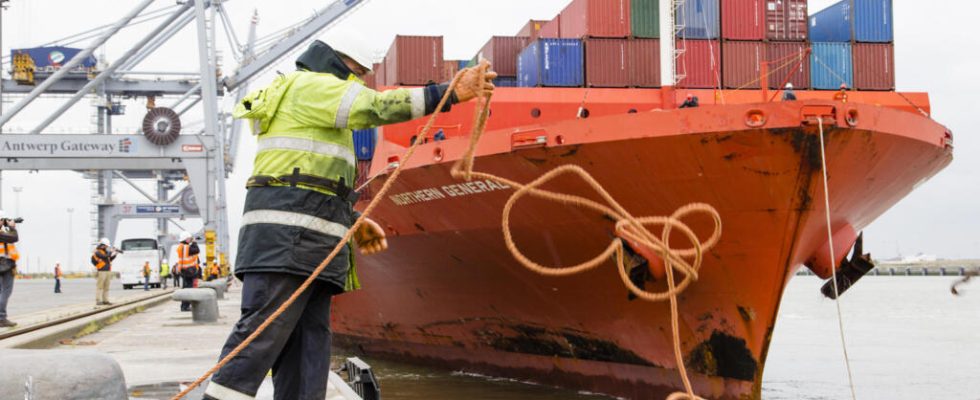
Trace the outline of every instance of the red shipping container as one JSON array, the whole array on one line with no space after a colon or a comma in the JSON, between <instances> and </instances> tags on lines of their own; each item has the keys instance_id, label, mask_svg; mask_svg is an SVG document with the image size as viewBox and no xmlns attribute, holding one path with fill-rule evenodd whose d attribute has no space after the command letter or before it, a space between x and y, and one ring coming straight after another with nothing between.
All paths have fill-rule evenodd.
<instances>
[{"instance_id":1,"label":"red shipping container","mask_svg":"<svg viewBox=\"0 0 980 400\"><path fill-rule=\"evenodd\" d=\"M894 45L890 43L856 43L852 45L854 76L854 88L860 90L879 90L886 91L895 89L894 52Z\"/></svg>"},{"instance_id":2,"label":"red shipping container","mask_svg":"<svg viewBox=\"0 0 980 400\"><path fill-rule=\"evenodd\" d=\"M539 38L560 38L561 32L560 26L561 16L557 15L554 19L545 23L539 32Z\"/></svg>"},{"instance_id":3,"label":"red shipping container","mask_svg":"<svg viewBox=\"0 0 980 400\"><path fill-rule=\"evenodd\" d=\"M721 0L721 26L723 39L740 40L762 40L766 38L766 0Z\"/></svg>"},{"instance_id":4,"label":"red shipping container","mask_svg":"<svg viewBox=\"0 0 980 400\"><path fill-rule=\"evenodd\" d=\"M768 68L769 74L768 78L770 89L780 89L784 86L784 82L792 83L795 89L805 89L810 87L810 58L807 52L807 42L768 42L766 56L769 64Z\"/></svg>"},{"instance_id":5,"label":"red shipping container","mask_svg":"<svg viewBox=\"0 0 980 400\"><path fill-rule=\"evenodd\" d=\"M685 76L676 86L680 88L712 88L719 87L721 78L720 71L720 42L716 40L688 40L676 40L676 49L685 49L676 60L675 70L678 77Z\"/></svg>"},{"instance_id":6,"label":"red shipping container","mask_svg":"<svg viewBox=\"0 0 980 400\"><path fill-rule=\"evenodd\" d=\"M602 37L609 38L625 38L631 35L630 9L630 0L574 0L561 12L560 33L562 38Z\"/></svg>"},{"instance_id":7,"label":"red shipping container","mask_svg":"<svg viewBox=\"0 0 980 400\"><path fill-rule=\"evenodd\" d=\"M630 65L631 61L629 39L607 39L593 38L584 40L585 52L585 67L586 87L628 87L630 82Z\"/></svg>"},{"instance_id":8,"label":"red shipping container","mask_svg":"<svg viewBox=\"0 0 980 400\"><path fill-rule=\"evenodd\" d=\"M722 44L722 61L723 83L726 88L743 89L761 89L761 81L762 63L766 61L766 44L761 41L727 41Z\"/></svg>"},{"instance_id":9,"label":"red shipping container","mask_svg":"<svg viewBox=\"0 0 980 400\"><path fill-rule=\"evenodd\" d=\"M443 74L443 38L439 36L404 36L398 35L395 39L388 52L385 60L386 84L393 86L404 85L423 85L430 81L439 82Z\"/></svg>"},{"instance_id":10,"label":"red shipping container","mask_svg":"<svg viewBox=\"0 0 980 400\"><path fill-rule=\"evenodd\" d=\"M502 76L517 76L517 59L519 54L528 44L528 37L493 36L483 47L477 55L477 59L486 59L491 63L495 72Z\"/></svg>"},{"instance_id":11,"label":"red shipping container","mask_svg":"<svg viewBox=\"0 0 980 400\"><path fill-rule=\"evenodd\" d=\"M532 41L536 40L539 36L539 34L544 25L551 21L545 20L530 20L515 36L529 37L529 40Z\"/></svg>"},{"instance_id":12,"label":"red shipping container","mask_svg":"<svg viewBox=\"0 0 980 400\"><path fill-rule=\"evenodd\" d=\"M443 74L441 82L447 82L451 81L459 70L459 60L444 60Z\"/></svg>"},{"instance_id":13,"label":"red shipping container","mask_svg":"<svg viewBox=\"0 0 980 400\"><path fill-rule=\"evenodd\" d=\"M787 41L806 41L808 32L808 15L807 0L766 0L766 38L770 40Z\"/></svg>"},{"instance_id":14,"label":"red shipping container","mask_svg":"<svg viewBox=\"0 0 980 400\"><path fill-rule=\"evenodd\" d=\"M364 77L363 81L364 81L365 86L374 89L378 87L376 79L379 67L379 63L374 63L372 66L372 72Z\"/></svg>"},{"instance_id":15,"label":"red shipping container","mask_svg":"<svg viewBox=\"0 0 980 400\"><path fill-rule=\"evenodd\" d=\"M377 88L379 88L387 86L386 79L386 70L385 66L387 61L384 58L380 63L379 62L374 70L375 77L374 82Z\"/></svg>"},{"instance_id":16,"label":"red shipping container","mask_svg":"<svg viewBox=\"0 0 980 400\"><path fill-rule=\"evenodd\" d=\"M660 46L659 39L634 39L629 41L631 58L630 71L630 86L646 88L653 87L661 87L660 76L661 71L660 56Z\"/></svg>"}]
</instances>

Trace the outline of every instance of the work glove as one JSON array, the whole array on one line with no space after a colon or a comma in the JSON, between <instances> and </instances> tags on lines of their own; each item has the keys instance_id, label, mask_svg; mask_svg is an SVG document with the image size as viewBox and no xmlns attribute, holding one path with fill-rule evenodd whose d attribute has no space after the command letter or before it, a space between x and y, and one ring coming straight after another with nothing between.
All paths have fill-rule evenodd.
<instances>
[{"instance_id":1,"label":"work glove","mask_svg":"<svg viewBox=\"0 0 980 400\"><path fill-rule=\"evenodd\" d=\"M479 65L469 68L463 70L463 74L460 78L454 91L459 102L465 102L482 95L492 92L495 87L492 82L498 74L490 70L491 64L484 60ZM481 70L484 73L482 81L480 77Z\"/></svg>"},{"instance_id":2,"label":"work glove","mask_svg":"<svg viewBox=\"0 0 980 400\"><path fill-rule=\"evenodd\" d=\"M363 255L370 255L382 252L388 248L385 231L374 221L366 217L363 222L355 233L354 238L356 244Z\"/></svg>"}]
</instances>

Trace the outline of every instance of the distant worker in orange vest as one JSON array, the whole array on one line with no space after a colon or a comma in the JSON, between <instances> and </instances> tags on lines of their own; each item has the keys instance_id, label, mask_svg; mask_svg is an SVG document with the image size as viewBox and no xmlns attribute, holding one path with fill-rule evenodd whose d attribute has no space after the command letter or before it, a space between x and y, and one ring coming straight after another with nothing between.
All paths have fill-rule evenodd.
<instances>
[{"instance_id":1,"label":"distant worker in orange vest","mask_svg":"<svg viewBox=\"0 0 980 400\"><path fill-rule=\"evenodd\" d=\"M847 84L843 82L840 86L840 91L835 94L834 99L834 100L838 101L842 101L843 103L847 103L848 98L847 89Z\"/></svg>"},{"instance_id":2,"label":"distant worker in orange vest","mask_svg":"<svg viewBox=\"0 0 980 400\"><path fill-rule=\"evenodd\" d=\"M179 234L180 242L177 247L177 252L178 260L177 267L182 278L182 288L191 288L196 287L195 280L198 278L201 271L198 261L199 247L194 241L193 236L188 232L184 231ZM191 311L190 302L181 302L181 311Z\"/></svg>"},{"instance_id":3,"label":"distant worker in orange vest","mask_svg":"<svg viewBox=\"0 0 980 400\"><path fill-rule=\"evenodd\" d=\"M14 244L19 240L18 234L16 228L16 220L5 218L2 211L0 211L0 243L3 243L0 247L0 328L15 327L17 324L7 319L7 303L12 293L16 272L16 263L19 258L19 254Z\"/></svg>"},{"instance_id":4,"label":"distant worker in orange vest","mask_svg":"<svg viewBox=\"0 0 980 400\"><path fill-rule=\"evenodd\" d=\"M59 262L57 262L54 269L54 274L55 284L54 293L61 293L61 286L62 270Z\"/></svg>"},{"instance_id":5,"label":"distant worker in orange vest","mask_svg":"<svg viewBox=\"0 0 980 400\"><path fill-rule=\"evenodd\" d=\"M145 263L143 267L142 273L144 284L144 291L148 291L149 289L149 282L151 275L151 269L149 261L145 261Z\"/></svg>"},{"instance_id":6,"label":"distant worker in orange vest","mask_svg":"<svg viewBox=\"0 0 980 400\"><path fill-rule=\"evenodd\" d=\"M212 263L210 267L209 276L208 280L215 280L219 278L220 276L220 269L217 264L218 263Z\"/></svg>"},{"instance_id":7,"label":"distant worker in orange vest","mask_svg":"<svg viewBox=\"0 0 980 400\"><path fill-rule=\"evenodd\" d=\"M108 292L112 277L111 266L112 261L118 255L118 250L112 247L108 238L102 238L91 257L91 262L97 271L97 280L96 305L111 305L108 298Z\"/></svg>"}]
</instances>

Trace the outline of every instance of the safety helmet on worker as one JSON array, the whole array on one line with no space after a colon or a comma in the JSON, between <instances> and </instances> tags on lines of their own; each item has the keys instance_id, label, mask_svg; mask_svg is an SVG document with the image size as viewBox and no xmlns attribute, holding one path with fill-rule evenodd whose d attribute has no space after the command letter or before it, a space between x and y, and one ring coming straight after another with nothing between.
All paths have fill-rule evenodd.
<instances>
[{"instance_id":1,"label":"safety helmet on worker","mask_svg":"<svg viewBox=\"0 0 980 400\"><path fill-rule=\"evenodd\" d=\"M191 239L192 235L188 232L187 231L184 231L180 232L179 237L178 237L180 242L185 242Z\"/></svg>"},{"instance_id":2,"label":"safety helmet on worker","mask_svg":"<svg viewBox=\"0 0 980 400\"><path fill-rule=\"evenodd\" d=\"M108 238L104 237L99 240L99 244L105 246L111 246L111 242Z\"/></svg>"},{"instance_id":3,"label":"safety helmet on worker","mask_svg":"<svg viewBox=\"0 0 980 400\"><path fill-rule=\"evenodd\" d=\"M355 73L343 60L344 56L366 70L371 72L373 63L373 57L370 44L364 41L359 34L341 29L333 29L318 40L314 40L306 50L296 59L296 67L314 72L327 73L333 73L341 79L348 79L347 73Z\"/></svg>"},{"instance_id":4,"label":"safety helmet on worker","mask_svg":"<svg viewBox=\"0 0 980 400\"><path fill-rule=\"evenodd\" d=\"M785 86L785 89L794 89L794 87L792 83L791 82L787 82Z\"/></svg>"}]
</instances>

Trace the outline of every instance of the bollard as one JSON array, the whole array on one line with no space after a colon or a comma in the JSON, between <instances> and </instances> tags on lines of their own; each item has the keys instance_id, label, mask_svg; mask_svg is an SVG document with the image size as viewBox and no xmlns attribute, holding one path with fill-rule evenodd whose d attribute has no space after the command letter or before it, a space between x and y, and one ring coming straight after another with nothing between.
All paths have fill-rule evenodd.
<instances>
[{"instance_id":1,"label":"bollard","mask_svg":"<svg viewBox=\"0 0 980 400\"><path fill-rule=\"evenodd\" d=\"M89 399L128 400L124 375L118 363L112 357L93 351L69 350L0 350L0 399L22 399L29 398L33 400Z\"/></svg>"}]
</instances>

